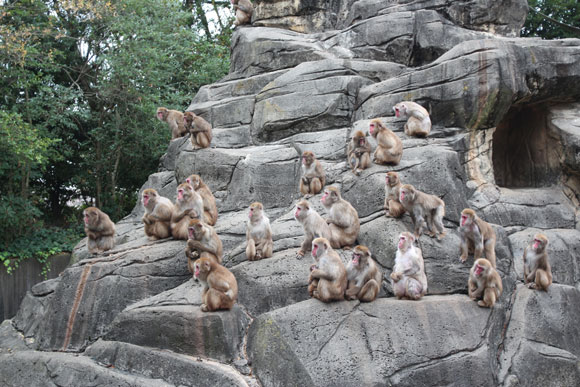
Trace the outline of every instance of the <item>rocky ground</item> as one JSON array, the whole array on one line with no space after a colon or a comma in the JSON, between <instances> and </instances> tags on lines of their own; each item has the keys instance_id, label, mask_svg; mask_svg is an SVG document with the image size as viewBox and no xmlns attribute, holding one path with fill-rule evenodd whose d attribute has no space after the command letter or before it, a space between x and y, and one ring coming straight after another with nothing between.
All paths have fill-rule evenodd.
<instances>
[{"instance_id":1,"label":"rocky ground","mask_svg":"<svg viewBox=\"0 0 580 387\"><path fill-rule=\"evenodd\" d=\"M192 173L200 174L216 195L220 214L216 228L224 244L226 266L235 274L239 285L239 303L229 312L201 313L201 287L186 270L185 241L147 241L143 232L141 203L117 227L117 247L106 256L88 257L84 241L75 248L76 262L57 279L37 284L26 297L17 316L0 325L0 386L112 385L119 386L386 386L390 385L485 386L572 386L580 384L580 232L577 213L580 179L580 39L549 41L516 38L527 13L526 1L363 0L257 1L252 26L237 27L233 37L230 75L218 83L202 87L188 108L208 120L215 127L212 148L193 151L188 137L172 141L155 174L144 184L175 200L176 186ZM291 211L299 198L300 153L312 150L324 164L328 178L356 208L362 221L358 243L368 245L387 278L392 269L399 232L411 229L409 216L398 220L385 217L383 208L385 172L395 170L405 182L445 200L447 236L440 242L423 235L421 241L430 292L420 302L396 301L386 280L379 299L367 305L355 301L324 304L307 296L309 259L295 259L303 234ZM496 230L498 267L505 292L492 310L480 308L467 297L467 277L473 259L460 263L457 227L461 209L471 207ZM366 129L369 120L379 117L403 139L404 154L398 167L374 166L355 177L345 163L345 144L353 130ZM538 230L548 235L554 282L548 292L531 291L522 285L522 249ZM273 226L274 257L256 262L246 262L244 248L247 208L252 201L262 201ZM409 138L403 132L404 121L394 118L391 106L402 100L415 100L430 111L434 129L427 139ZM310 201L323 214L319 194ZM339 251L346 262L349 253Z\"/></svg>"}]
</instances>

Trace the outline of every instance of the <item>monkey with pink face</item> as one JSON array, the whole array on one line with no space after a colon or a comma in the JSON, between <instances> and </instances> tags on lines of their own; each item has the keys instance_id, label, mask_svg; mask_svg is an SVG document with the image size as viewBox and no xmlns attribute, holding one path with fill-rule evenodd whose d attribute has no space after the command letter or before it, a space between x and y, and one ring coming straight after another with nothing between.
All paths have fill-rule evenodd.
<instances>
[{"instance_id":1,"label":"monkey with pink face","mask_svg":"<svg viewBox=\"0 0 580 387\"><path fill-rule=\"evenodd\" d=\"M402 117L408 117L408 120L404 127L404 133L410 136L425 137L431 132L431 120L428 112L424 107L414 102L408 101L404 101L395 105L393 109L397 118Z\"/></svg>"}]
</instances>

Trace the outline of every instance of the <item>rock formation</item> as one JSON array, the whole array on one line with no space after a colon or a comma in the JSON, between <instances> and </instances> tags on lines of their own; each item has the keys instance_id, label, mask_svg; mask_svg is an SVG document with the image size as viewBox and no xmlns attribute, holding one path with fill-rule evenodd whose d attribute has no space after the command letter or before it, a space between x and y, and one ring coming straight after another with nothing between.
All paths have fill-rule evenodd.
<instances>
[{"instance_id":1,"label":"rock formation","mask_svg":"<svg viewBox=\"0 0 580 387\"><path fill-rule=\"evenodd\" d=\"M214 129L212 148L193 151L188 137L172 140L158 170L144 184L175 200L176 186L192 173L200 174L216 195L220 215L216 228L224 243L225 263L239 279L239 304L227 312L201 313L201 288L187 271L184 240L147 241L143 232L141 203L117 226L117 247L105 256L88 257L84 241L74 250L77 261L57 279L36 285L24 300L17 317L0 325L0 385L103 385L272 386L473 385L526 386L539 379L543 387L580 385L580 234L577 214L580 184L580 39L546 40L516 38L527 13L527 1L373 0L256 0L251 26L237 27L233 36L230 74L220 82L202 87L188 109L209 121ZM344 198L352 203L361 217L360 243L368 246L387 278L393 266L398 234L410 228L410 218L385 218L383 209L385 172L395 169L403 181L445 200L447 237L441 242L424 236L420 238L429 284L429 294L416 303L394 299L387 280L377 301L365 305L356 301L325 304L309 298L306 286L311 258L295 259L303 231L291 213L297 199L300 174L299 155L306 149L314 152L326 168L328 184L339 186ZM469 206L496 229L498 269L505 289L494 309L482 309L467 297L467 278L473 259L460 263L457 227L461 210ZM373 165L357 178L347 169L345 147L351 131L366 128L372 118L379 118L404 140L402 163L395 167ZM547 293L529 290L521 284L523 249L538 229L548 235L554 283ZM247 206L255 201L263 202L274 233L274 257L247 263L244 251ZM403 135L404 120L395 119L391 107L402 100L414 100L429 110L434 129L426 140ZM325 213L316 195L311 202L320 213Z\"/></svg>"}]
</instances>

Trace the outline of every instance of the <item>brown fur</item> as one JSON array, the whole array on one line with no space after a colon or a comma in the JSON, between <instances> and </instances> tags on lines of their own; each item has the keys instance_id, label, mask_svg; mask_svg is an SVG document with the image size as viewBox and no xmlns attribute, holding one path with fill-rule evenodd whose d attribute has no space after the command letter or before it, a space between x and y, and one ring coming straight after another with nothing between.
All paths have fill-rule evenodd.
<instances>
[{"instance_id":1,"label":"brown fur","mask_svg":"<svg viewBox=\"0 0 580 387\"><path fill-rule=\"evenodd\" d=\"M353 173L359 175L363 170L368 168L371 162L370 159L371 147L364 133L360 131L356 131L354 135L350 141L347 148L347 161Z\"/></svg>"},{"instance_id":2,"label":"brown fur","mask_svg":"<svg viewBox=\"0 0 580 387\"><path fill-rule=\"evenodd\" d=\"M402 184L400 181L398 173L392 171L387 173L385 181L385 199L384 203L385 215L388 217L392 217L399 218L405 213L405 209L399 200L399 191Z\"/></svg>"},{"instance_id":3,"label":"brown fur","mask_svg":"<svg viewBox=\"0 0 580 387\"><path fill-rule=\"evenodd\" d=\"M374 152L373 161L377 164L387 164L398 165L402 157L403 151L403 144L399 137L385 126L379 119L373 119L369 125L369 130L371 134L377 141L377 147Z\"/></svg>"},{"instance_id":4,"label":"brown fur","mask_svg":"<svg viewBox=\"0 0 580 387\"><path fill-rule=\"evenodd\" d=\"M273 246L272 233L269 220L263 211L263 205L258 202L250 204L249 213L249 218L247 224L247 229L246 238L247 242L246 253L248 260L252 261L270 257L273 255Z\"/></svg>"},{"instance_id":5,"label":"brown fur","mask_svg":"<svg viewBox=\"0 0 580 387\"><path fill-rule=\"evenodd\" d=\"M186 249L186 255L189 261L193 261L199 257L209 257L221 264L223 257L223 245L218 235L212 226L205 224L198 219L193 219L189 221L187 229L188 231L188 237Z\"/></svg>"},{"instance_id":6,"label":"brown fur","mask_svg":"<svg viewBox=\"0 0 580 387\"><path fill-rule=\"evenodd\" d=\"M490 262L487 259L481 258L476 260L470 271L470 274L468 282L468 293L470 298L474 300L479 300L478 304L479 306L491 308L502 293L503 287L501 278L496 270L492 267ZM478 275L477 273L478 267L482 270Z\"/></svg>"},{"instance_id":7,"label":"brown fur","mask_svg":"<svg viewBox=\"0 0 580 387\"><path fill-rule=\"evenodd\" d=\"M332 246L338 248L346 246L350 246L354 244L358 235L360 228L360 223L357 212L351 204L342 198L339 190L335 187L327 187L324 192L321 201L324 206L329 212L329 218L326 220L330 227L331 233L331 240Z\"/></svg>"},{"instance_id":8,"label":"brown fur","mask_svg":"<svg viewBox=\"0 0 580 387\"><path fill-rule=\"evenodd\" d=\"M213 135L211 124L201 117L192 112L184 112L184 124L185 128L191 135L191 140L193 149L198 149L207 148L210 146Z\"/></svg>"},{"instance_id":9,"label":"brown fur","mask_svg":"<svg viewBox=\"0 0 580 387\"><path fill-rule=\"evenodd\" d=\"M534 236L534 238L524 251L523 259L524 265L524 281L530 289L537 289L547 291L549 286L552 284L552 274L548 256L546 249L549 242L546 235L539 233Z\"/></svg>"},{"instance_id":10,"label":"brown fur","mask_svg":"<svg viewBox=\"0 0 580 387\"><path fill-rule=\"evenodd\" d=\"M235 18L234 25L237 26L245 24L251 24L251 18L253 11L253 7L252 3L248 0L230 0L233 7L235 11Z\"/></svg>"},{"instance_id":11,"label":"brown fur","mask_svg":"<svg viewBox=\"0 0 580 387\"><path fill-rule=\"evenodd\" d=\"M161 121L166 122L169 126L171 130L172 134L172 140L183 136L187 134L187 131L184 126L184 117L182 112L175 110L170 110L160 106L157 110L156 117Z\"/></svg>"},{"instance_id":12,"label":"brown fur","mask_svg":"<svg viewBox=\"0 0 580 387\"><path fill-rule=\"evenodd\" d=\"M354 248L352 258L346 269L348 282L345 297L348 301L357 299L363 302L370 302L375 300L379 293L382 281L382 274L371 256L369 249L365 246L359 245Z\"/></svg>"},{"instance_id":13,"label":"brown fur","mask_svg":"<svg viewBox=\"0 0 580 387\"><path fill-rule=\"evenodd\" d=\"M191 219L200 218L203 214L203 202L201 196L195 192L192 186L187 183L181 183L177 189L177 198L171 220L171 224L172 236L176 239L188 240L188 226Z\"/></svg>"},{"instance_id":14,"label":"brown fur","mask_svg":"<svg viewBox=\"0 0 580 387\"><path fill-rule=\"evenodd\" d=\"M424 266L424 262L421 249L414 245L415 238L410 232L402 232L399 237L398 248L391 276L391 283L395 296L399 299L419 300L422 296L426 294L428 286Z\"/></svg>"},{"instance_id":15,"label":"brown fur","mask_svg":"<svg viewBox=\"0 0 580 387\"><path fill-rule=\"evenodd\" d=\"M145 209L145 213L142 220L145 225L144 230L146 235L152 240L168 238L171 234L171 219L174 208L173 203L167 198L160 196L155 189L145 189L142 194L142 202Z\"/></svg>"},{"instance_id":16,"label":"brown fur","mask_svg":"<svg viewBox=\"0 0 580 387\"><path fill-rule=\"evenodd\" d=\"M107 214L95 207L88 207L83 211L84 225L84 229L88 237L87 244L88 251L92 254L99 254L113 248L115 243L115 226Z\"/></svg>"},{"instance_id":17,"label":"brown fur","mask_svg":"<svg viewBox=\"0 0 580 387\"><path fill-rule=\"evenodd\" d=\"M478 217L472 209L464 209L461 214L460 225L458 229L461 238L460 249L461 254L460 258L461 262L465 262L469 252L474 252L474 260L480 259L485 251L485 258L491 263L492 267L496 268L496 257L495 253L496 235L494 230L489 224Z\"/></svg>"},{"instance_id":18,"label":"brown fur","mask_svg":"<svg viewBox=\"0 0 580 387\"><path fill-rule=\"evenodd\" d=\"M343 300L347 284L347 277L346 270L339 256L332 248L329 241L324 238L316 238L312 243L312 256L317 263L311 267L311 272L309 278L309 292L311 296L324 302L328 302L338 300Z\"/></svg>"},{"instance_id":19,"label":"brown fur","mask_svg":"<svg viewBox=\"0 0 580 387\"><path fill-rule=\"evenodd\" d=\"M410 136L425 137L431 132L431 122L429 114L425 108L415 102L405 101L397 104L393 107L396 117L408 117L407 123L404 125L404 133Z\"/></svg>"},{"instance_id":20,"label":"brown fur","mask_svg":"<svg viewBox=\"0 0 580 387\"><path fill-rule=\"evenodd\" d=\"M200 176L196 174L191 174L186 180L187 183L191 184L195 191L201 196L203 203L204 210L203 221L207 224L213 226L217 223L218 216L218 212L216 204L215 198L208 186L204 183Z\"/></svg>"},{"instance_id":21,"label":"brown fur","mask_svg":"<svg viewBox=\"0 0 580 387\"><path fill-rule=\"evenodd\" d=\"M320 162L316 158L313 153L309 151L304 151L302 157L302 168L303 174L300 183L300 191L302 195L315 195L321 191L325 184L325 172Z\"/></svg>"},{"instance_id":22,"label":"brown fur","mask_svg":"<svg viewBox=\"0 0 580 387\"><path fill-rule=\"evenodd\" d=\"M306 200L302 200L297 204L294 216L297 221L302 224L305 234L305 238L297 254L297 258L301 259L307 251L310 251L313 239L320 237L330 240L332 234L329 226L327 223Z\"/></svg>"},{"instance_id":23,"label":"brown fur","mask_svg":"<svg viewBox=\"0 0 580 387\"><path fill-rule=\"evenodd\" d=\"M418 239L422 233L423 226L426 224L429 230L428 234L431 238L437 236L437 239L442 239L446 233L443 224L443 217L445 214L445 203L439 198L433 195L427 194L415 189L412 185L406 184L401 186L399 200L405 209L410 214L414 224L414 229L415 237Z\"/></svg>"},{"instance_id":24,"label":"brown fur","mask_svg":"<svg viewBox=\"0 0 580 387\"><path fill-rule=\"evenodd\" d=\"M232 308L236 301L238 296L238 286L235 276L225 267L208 258L199 258L194 264L194 277L200 280L204 285L202 296L202 300L201 311L208 312L218 310L228 310Z\"/></svg>"}]
</instances>

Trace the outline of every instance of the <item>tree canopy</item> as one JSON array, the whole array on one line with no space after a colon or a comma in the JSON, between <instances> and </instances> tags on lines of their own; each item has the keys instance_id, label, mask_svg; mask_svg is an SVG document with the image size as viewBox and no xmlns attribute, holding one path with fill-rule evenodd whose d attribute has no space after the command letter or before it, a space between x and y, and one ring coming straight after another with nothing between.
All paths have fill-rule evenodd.
<instances>
[{"instance_id":1,"label":"tree canopy","mask_svg":"<svg viewBox=\"0 0 580 387\"><path fill-rule=\"evenodd\" d=\"M522 30L521 35L525 37L540 37L546 39L569 38L580 38L580 3L576 0L529 0L528 4L530 8L526 22Z\"/></svg>"},{"instance_id":2,"label":"tree canopy","mask_svg":"<svg viewBox=\"0 0 580 387\"><path fill-rule=\"evenodd\" d=\"M183 111L201 86L215 81L228 73L232 16L228 2L215 2L163 0L154 1L144 0L9 0L0 2L0 135L0 217L11 220L0 227L14 231L0 234L0 248L35 227L51 224L62 225L70 221L78 223L78 207L96 204L116 221L127 214L135 203L138 189L157 168L159 158L165 151L171 137L166 125L155 119L155 111L159 105Z\"/></svg>"}]
</instances>

